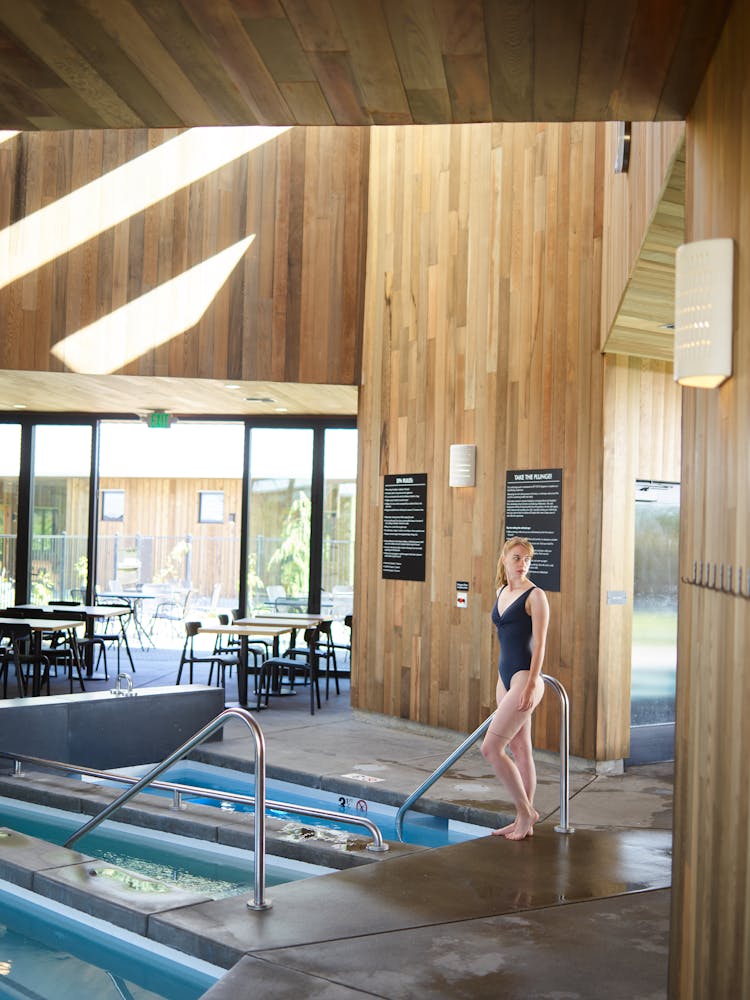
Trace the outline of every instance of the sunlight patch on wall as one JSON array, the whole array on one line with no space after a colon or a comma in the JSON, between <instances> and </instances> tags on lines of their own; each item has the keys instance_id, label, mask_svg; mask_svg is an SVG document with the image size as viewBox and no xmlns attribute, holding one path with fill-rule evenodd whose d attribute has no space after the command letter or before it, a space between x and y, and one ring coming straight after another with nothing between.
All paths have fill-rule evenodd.
<instances>
[{"instance_id":1,"label":"sunlight patch on wall","mask_svg":"<svg viewBox=\"0 0 750 1000\"><path fill-rule=\"evenodd\" d=\"M194 128L183 133L18 221L0 232L0 289L70 250L282 134L288 127L243 127Z\"/></svg>"},{"instance_id":2,"label":"sunlight patch on wall","mask_svg":"<svg viewBox=\"0 0 750 1000\"><path fill-rule=\"evenodd\" d=\"M51 353L73 371L82 374L111 374L123 368L139 357L189 329L198 322L253 240L253 234L246 238L85 327L69 335L53 347Z\"/></svg>"},{"instance_id":3,"label":"sunlight patch on wall","mask_svg":"<svg viewBox=\"0 0 750 1000\"><path fill-rule=\"evenodd\" d=\"M13 138L20 133L16 130L17 131L4 130L0 130L0 144L1 144Z\"/></svg>"}]
</instances>

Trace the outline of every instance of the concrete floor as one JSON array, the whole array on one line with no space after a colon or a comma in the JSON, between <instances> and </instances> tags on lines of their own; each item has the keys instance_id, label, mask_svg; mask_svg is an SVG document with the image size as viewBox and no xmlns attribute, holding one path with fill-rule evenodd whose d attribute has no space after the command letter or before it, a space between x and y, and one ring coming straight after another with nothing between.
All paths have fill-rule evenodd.
<instances>
[{"instance_id":1,"label":"concrete floor","mask_svg":"<svg viewBox=\"0 0 750 1000\"><path fill-rule=\"evenodd\" d=\"M395 852L386 861L273 888L271 910L253 913L241 897L207 902L151 918L150 935L168 945L189 947L200 957L214 962L219 948L237 964L206 995L206 1000L351 997L416 998L542 997L587 1000L666 997L671 867L672 764L644 765L619 775L601 775L584 768L571 770L570 821L576 832L565 836L553 831L559 816L559 770L555 758L541 753L536 804L542 816L533 837L517 844L491 836L441 849ZM461 734L423 728L351 711L347 685L311 717L307 695L276 699L258 717L266 739L268 774L398 805L464 739ZM433 786L421 807L492 826L513 812L476 746ZM252 745L242 725L231 721L220 744L205 744L200 754L206 761L243 768L252 760ZM175 649L136 653L135 687L173 683L179 654ZM230 681L226 701L237 697ZM93 680L89 687L100 691L103 680Z\"/></svg>"}]
</instances>

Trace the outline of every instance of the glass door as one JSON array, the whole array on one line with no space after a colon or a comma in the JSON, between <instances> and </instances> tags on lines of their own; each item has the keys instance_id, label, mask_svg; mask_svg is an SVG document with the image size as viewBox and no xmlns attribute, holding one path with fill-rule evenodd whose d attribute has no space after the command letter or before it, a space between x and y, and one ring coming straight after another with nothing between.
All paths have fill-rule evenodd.
<instances>
[{"instance_id":1,"label":"glass door","mask_svg":"<svg viewBox=\"0 0 750 1000\"><path fill-rule=\"evenodd\" d=\"M0 608L12 606L15 602L16 557L17 535L19 475L21 448L21 426L16 424L0 424Z\"/></svg>"},{"instance_id":2,"label":"glass door","mask_svg":"<svg viewBox=\"0 0 750 1000\"><path fill-rule=\"evenodd\" d=\"M188 612L206 617L238 608L239 596L244 425L237 421L206 421L182 419L168 426L152 428L140 421L103 421L100 427L98 513L97 590L100 595L139 598L139 613L144 615L147 627L161 640L184 639L183 619Z\"/></svg>"},{"instance_id":3,"label":"glass door","mask_svg":"<svg viewBox=\"0 0 750 1000\"><path fill-rule=\"evenodd\" d=\"M34 430L34 456L31 487L32 505L30 560L31 603L44 604L52 600L84 600L88 576L88 557L89 489L91 465L92 429L90 425L37 425Z\"/></svg>"},{"instance_id":4,"label":"glass door","mask_svg":"<svg viewBox=\"0 0 750 1000\"><path fill-rule=\"evenodd\" d=\"M354 555L357 471L357 429L327 429L325 435L324 488L321 609L330 611L337 621L343 621L346 615L352 614L354 575Z\"/></svg>"},{"instance_id":5,"label":"glass door","mask_svg":"<svg viewBox=\"0 0 750 1000\"><path fill-rule=\"evenodd\" d=\"M250 453L248 495L247 601L249 612L263 609L284 612L307 611L308 605L312 511L313 428L253 428L250 433Z\"/></svg>"},{"instance_id":6,"label":"glass door","mask_svg":"<svg viewBox=\"0 0 750 1000\"><path fill-rule=\"evenodd\" d=\"M674 759L675 690L676 686L678 565L679 523L679 484L639 480L636 484L635 522L635 563L633 609L631 696L631 763L646 763Z\"/></svg>"}]
</instances>

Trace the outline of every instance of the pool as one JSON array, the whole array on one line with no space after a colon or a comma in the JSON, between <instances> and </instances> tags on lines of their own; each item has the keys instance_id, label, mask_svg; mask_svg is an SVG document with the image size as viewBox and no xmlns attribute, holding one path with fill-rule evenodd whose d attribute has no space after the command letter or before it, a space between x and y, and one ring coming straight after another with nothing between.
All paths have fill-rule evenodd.
<instances>
[{"instance_id":1,"label":"pool","mask_svg":"<svg viewBox=\"0 0 750 1000\"><path fill-rule=\"evenodd\" d=\"M188 956L55 902L44 899L24 889L0 880L0 997L41 1000L170 1000L197 1000L224 974L225 970Z\"/></svg>"},{"instance_id":2,"label":"pool","mask_svg":"<svg viewBox=\"0 0 750 1000\"><path fill-rule=\"evenodd\" d=\"M346 815L366 817L378 826L385 840L429 847L445 846L488 835L492 829L443 817L439 817L411 810L406 815L401 839L396 829L396 808L374 801L274 779L266 779L266 798L279 802L323 808L341 813L341 820L337 823L270 809L268 815L290 821L290 837L301 822L306 827L316 826L344 830L357 830L362 836L362 828L347 824ZM224 792L254 795L254 775L189 760L176 763L160 779ZM184 799L230 811L250 811L253 807L202 797L184 795ZM148 772L149 766L122 769L122 773L139 776ZM159 793L152 789L150 793L168 795L168 791Z\"/></svg>"},{"instance_id":3,"label":"pool","mask_svg":"<svg viewBox=\"0 0 750 1000\"><path fill-rule=\"evenodd\" d=\"M254 873L252 852L160 831L154 831L109 820L75 844L75 849L98 859L160 881L175 883L183 890L202 893L217 898L243 893L252 894ZM86 817L54 808L0 797L0 825L61 846L73 832L81 827ZM326 873L332 869L309 863L269 856L266 865L266 885L271 886Z\"/></svg>"}]
</instances>

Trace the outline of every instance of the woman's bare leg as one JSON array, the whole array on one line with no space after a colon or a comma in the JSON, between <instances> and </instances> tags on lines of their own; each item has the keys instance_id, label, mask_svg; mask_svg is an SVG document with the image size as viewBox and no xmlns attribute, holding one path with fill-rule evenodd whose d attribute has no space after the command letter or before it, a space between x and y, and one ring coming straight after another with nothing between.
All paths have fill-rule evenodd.
<instances>
[{"instance_id":1,"label":"woman's bare leg","mask_svg":"<svg viewBox=\"0 0 750 1000\"><path fill-rule=\"evenodd\" d=\"M533 806L533 796L536 785L536 776L531 749L530 721L533 708L523 712L517 709L518 686L525 682L526 672L521 672L516 683L511 682L511 693L507 692L502 683L498 680L498 707L482 746L482 753L490 763L497 777L506 787L516 808L516 817L512 823L493 831L493 835L502 835L509 839L522 839L533 834L533 827L539 816ZM519 763L509 757L506 751L509 744L520 756ZM543 693L543 682L540 682L540 696L535 701L535 706Z\"/></svg>"},{"instance_id":2,"label":"woman's bare leg","mask_svg":"<svg viewBox=\"0 0 750 1000\"><path fill-rule=\"evenodd\" d=\"M531 737L531 720L529 719L522 727L510 742L509 747L522 778L525 791L529 800L533 805L537 782Z\"/></svg>"}]
</instances>

